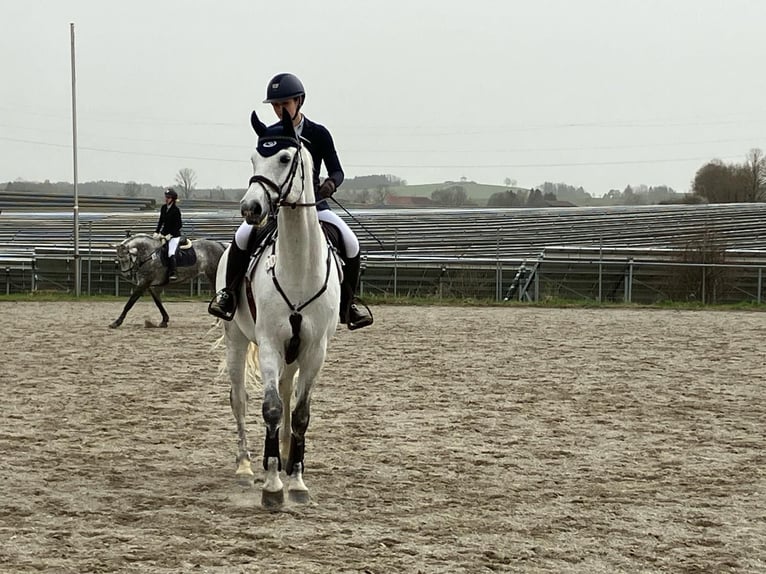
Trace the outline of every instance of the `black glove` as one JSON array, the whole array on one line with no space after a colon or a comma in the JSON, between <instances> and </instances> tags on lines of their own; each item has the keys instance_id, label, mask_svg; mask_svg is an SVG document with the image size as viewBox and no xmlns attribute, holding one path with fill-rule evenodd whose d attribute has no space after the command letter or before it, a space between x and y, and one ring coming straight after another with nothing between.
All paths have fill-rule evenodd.
<instances>
[{"instance_id":1,"label":"black glove","mask_svg":"<svg viewBox=\"0 0 766 574\"><path fill-rule=\"evenodd\" d=\"M319 189L319 196L324 199L326 199L332 196L336 189L336 185L333 179L327 178L321 185Z\"/></svg>"}]
</instances>

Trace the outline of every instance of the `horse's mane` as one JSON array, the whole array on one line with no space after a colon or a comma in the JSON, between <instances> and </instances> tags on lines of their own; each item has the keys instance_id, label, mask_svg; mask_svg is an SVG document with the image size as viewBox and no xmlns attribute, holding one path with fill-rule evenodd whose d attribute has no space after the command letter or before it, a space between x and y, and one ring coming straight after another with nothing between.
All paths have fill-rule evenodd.
<instances>
[{"instance_id":1,"label":"horse's mane","mask_svg":"<svg viewBox=\"0 0 766 574\"><path fill-rule=\"evenodd\" d=\"M139 233L132 234L122 240L120 244L123 245L127 244L127 243L136 239L140 239L144 238L149 239L153 239L153 236L150 234L141 232Z\"/></svg>"}]
</instances>

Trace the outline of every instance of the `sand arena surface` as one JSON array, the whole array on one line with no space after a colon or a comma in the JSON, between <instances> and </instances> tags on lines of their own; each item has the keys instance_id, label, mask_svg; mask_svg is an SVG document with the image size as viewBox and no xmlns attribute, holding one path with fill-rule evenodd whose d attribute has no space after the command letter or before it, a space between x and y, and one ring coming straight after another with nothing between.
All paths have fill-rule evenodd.
<instances>
[{"instance_id":1,"label":"sand arena surface","mask_svg":"<svg viewBox=\"0 0 766 574\"><path fill-rule=\"evenodd\" d=\"M236 431L228 403L228 382L215 377L220 353L211 357L212 323L202 302L169 303L170 328L144 329L144 318L160 319L150 300L144 297L117 331L107 328L124 303L0 303L0 573L168 572L445 573L521 572L636 573L766 572L766 422L764 356L766 317L763 313L505 308L377 307L375 326L353 333L339 329L315 395L307 440L306 477L313 502L272 513L260 509L260 489L239 487L235 481ZM259 396L250 402L250 440L257 461L263 440Z\"/></svg>"}]
</instances>

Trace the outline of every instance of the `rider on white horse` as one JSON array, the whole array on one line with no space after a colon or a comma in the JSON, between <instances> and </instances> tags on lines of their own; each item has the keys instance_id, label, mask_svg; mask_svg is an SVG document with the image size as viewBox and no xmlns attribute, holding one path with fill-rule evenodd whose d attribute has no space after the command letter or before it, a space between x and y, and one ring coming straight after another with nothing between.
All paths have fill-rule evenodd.
<instances>
[{"instance_id":1,"label":"rider on white horse","mask_svg":"<svg viewBox=\"0 0 766 574\"><path fill-rule=\"evenodd\" d=\"M161 208L159 218L154 236L157 238L171 236L168 240L168 280L173 280L177 279L177 266L176 253L180 240L182 224L181 212L176 203L178 198L177 192L173 188L169 188L164 192L165 203Z\"/></svg>"},{"instance_id":2,"label":"rider on white horse","mask_svg":"<svg viewBox=\"0 0 766 574\"><path fill-rule=\"evenodd\" d=\"M282 111L286 109L292 118L296 133L310 152L314 163L313 181L317 194L321 199L316 207L320 221L331 224L339 230L343 245L341 251L344 263L341 290L341 319L351 329L357 329L372 324L373 318L370 312L356 297L360 271L360 248L358 239L352 230L338 215L331 211L326 201L343 182L344 175L331 134L325 127L306 118L300 110L305 100L305 90L300 80L292 74L278 74L269 82L264 103L271 103L277 117L282 118ZM237 307L236 294L250 258L249 246L253 225L243 222L236 232L228 254L226 272L226 287L217 292L209 307L209 313L226 320L231 320ZM329 176L320 184L320 170L323 162ZM278 123L268 129L277 128Z\"/></svg>"}]
</instances>

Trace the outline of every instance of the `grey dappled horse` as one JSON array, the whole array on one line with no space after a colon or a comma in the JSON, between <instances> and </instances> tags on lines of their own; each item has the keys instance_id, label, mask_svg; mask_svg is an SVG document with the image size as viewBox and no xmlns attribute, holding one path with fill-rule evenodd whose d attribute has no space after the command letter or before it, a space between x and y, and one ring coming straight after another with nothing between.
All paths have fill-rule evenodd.
<instances>
[{"instance_id":1,"label":"grey dappled horse","mask_svg":"<svg viewBox=\"0 0 766 574\"><path fill-rule=\"evenodd\" d=\"M148 291L162 315L162 321L158 327L167 327L169 317L154 287L169 285L167 278L168 271L162 252L165 245L165 238L158 239L148 234L141 233L130 236L116 246L117 258L121 273L136 286L119 317L110 324L110 328L117 328L122 324L128 312L140 297ZM174 284L191 280L204 274L211 286L215 287L216 273L219 260L224 251L224 247L220 242L204 239L191 240L191 248L187 247L186 241L180 244L176 254L178 262L177 271L178 278L170 282Z\"/></svg>"},{"instance_id":2,"label":"grey dappled horse","mask_svg":"<svg viewBox=\"0 0 766 574\"><path fill-rule=\"evenodd\" d=\"M311 155L295 134L289 115L283 116L282 131L272 132L253 113L252 124L259 137L258 150L252 156L254 174L240 203L243 216L248 223L256 224L266 216L276 221L276 238L257 260L240 289L238 309L232 321L225 323L226 366L231 382L230 400L238 431L237 477L241 482L252 483L253 474L246 432L247 398L245 383L246 364L256 364L263 387L262 411L266 433L263 457L265 480L262 486L262 504L267 507L278 507L285 501L280 470L286 473L288 496L292 502L308 502L308 490L303 480L305 436L309 423L311 394L325 360L328 343L337 328L340 305L340 273L332 248L322 230L317 216ZM226 257L218 269L218 289L226 284Z\"/></svg>"}]
</instances>

